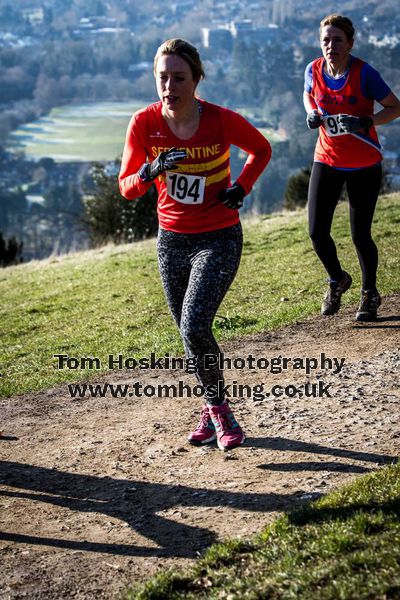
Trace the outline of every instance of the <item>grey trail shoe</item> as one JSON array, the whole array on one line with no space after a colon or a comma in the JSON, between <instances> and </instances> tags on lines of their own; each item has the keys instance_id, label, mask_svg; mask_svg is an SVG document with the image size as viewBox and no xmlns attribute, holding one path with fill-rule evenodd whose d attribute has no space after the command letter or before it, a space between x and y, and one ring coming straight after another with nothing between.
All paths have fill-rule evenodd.
<instances>
[{"instance_id":1,"label":"grey trail shoe","mask_svg":"<svg viewBox=\"0 0 400 600\"><path fill-rule=\"evenodd\" d=\"M381 303L381 298L378 291L376 290L361 290L361 300L360 305L356 314L356 320L363 322L374 321L377 317L377 311Z\"/></svg>"},{"instance_id":2,"label":"grey trail shoe","mask_svg":"<svg viewBox=\"0 0 400 600\"><path fill-rule=\"evenodd\" d=\"M343 271L343 275L342 279L338 282L334 281L330 281L329 286L322 304L321 311L322 315L326 316L330 316L335 314L339 310L341 302L341 298L342 294L346 292L350 287L352 283L352 278L347 272Z\"/></svg>"}]
</instances>

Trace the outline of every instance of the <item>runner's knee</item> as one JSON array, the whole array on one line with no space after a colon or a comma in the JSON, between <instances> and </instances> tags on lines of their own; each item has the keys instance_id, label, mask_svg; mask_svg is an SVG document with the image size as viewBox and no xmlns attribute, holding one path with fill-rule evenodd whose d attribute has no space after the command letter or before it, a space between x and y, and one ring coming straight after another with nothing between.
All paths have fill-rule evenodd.
<instances>
[{"instance_id":1,"label":"runner's knee","mask_svg":"<svg viewBox=\"0 0 400 600\"><path fill-rule=\"evenodd\" d=\"M193 349L198 348L202 346L206 340L208 340L211 334L211 328L209 324L202 322L202 319L198 319L184 320L181 324L180 329L181 335L183 339L185 345Z\"/></svg>"},{"instance_id":2,"label":"runner's knee","mask_svg":"<svg viewBox=\"0 0 400 600\"><path fill-rule=\"evenodd\" d=\"M375 245L372 238L370 231L353 231L351 235L353 243L357 249L361 251L364 249L368 249Z\"/></svg>"},{"instance_id":3,"label":"runner's knee","mask_svg":"<svg viewBox=\"0 0 400 600\"><path fill-rule=\"evenodd\" d=\"M317 247L324 245L330 240L330 232L323 229L319 226L314 226L309 228L309 236L314 246Z\"/></svg>"}]
</instances>

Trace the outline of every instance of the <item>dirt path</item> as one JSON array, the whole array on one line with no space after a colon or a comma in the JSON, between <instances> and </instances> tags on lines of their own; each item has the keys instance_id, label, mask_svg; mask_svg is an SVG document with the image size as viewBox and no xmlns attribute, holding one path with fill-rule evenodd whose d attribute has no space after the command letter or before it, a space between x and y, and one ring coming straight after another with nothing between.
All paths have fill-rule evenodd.
<instances>
[{"instance_id":1,"label":"dirt path","mask_svg":"<svg viewBox=\"0 0 400 600\"><path fill-rule=\"evenodd\" d=\"M246 536L258 531L281 512L300 502L323 494L338 485L398 458L400 447L400 295L384 298L379 321L373 324L355 324L353 307L330 319L314 318L269 334L251 336L224 346L225 354L232 358L317 358L345 358L341 371L326 363L308 375L292 361L285 372L273 374L268 368L241 369L226 371L227 383L265 384L264 391L275 385L292 386L306 382L319 385L324 397L284 397L273 399L236 398L232 403L248 437L244 446L228 454L214 447L194 448L186 444L186 435L197 420L200 399L136 398L71 400L66 385L40 393L0 401L3 436L0 440L1 463L0 478L0 599L113 598L130 582L143 579L163 567L187 564L213 542L227 537ZM112 383L139 381L144 385L182 382L194 386L194 375L156 370L140 372L114 371L100 381Z\"/></svg>"}]
</instances>

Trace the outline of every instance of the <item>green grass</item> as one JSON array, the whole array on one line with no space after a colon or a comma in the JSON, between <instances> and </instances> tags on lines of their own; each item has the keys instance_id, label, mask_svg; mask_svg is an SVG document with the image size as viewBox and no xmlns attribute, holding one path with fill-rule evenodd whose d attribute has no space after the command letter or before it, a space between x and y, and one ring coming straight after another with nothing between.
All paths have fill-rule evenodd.
<instances>
[{"instance_id":1,"label":"green grass","mask_svg":"<svg viewBox=\"0 0 400 600\"><path fill-rule=\"evenodd\" d=\"M98 161L111 160L122 154L124 140L126 131L131 115L145 104L133 101L122 103L97 103L85 105L71 105L52 109L48 116L22 126L10 136L10 144L12 148L23 149L29 158L53 157L56 161Z\"/></svg>"},{"instance_id":2,"label":"green grass","mask_svg":"<svg viewBox=\"0 0 400 600\"><path fill-rule=\"evenodd\" d=\"M165 571L123 595L125 600L193 600L197 599L254 600L386 600L400 598L400 463L365 476L317 501L308 504L278 519L259 535L246 541L238 540L212 546L193 567L185 571Z\"/></svg>"},{"instance_id":3,"label":"green grass","mask_svg":"<svg viewBox=\"0 0 400 600\"><path fill-rule=\"evenodd\" d=\"M55 369L54 354L67 354L71 357L97 356L105 369L109 354L143 357L155 352L159 357L168 352L173 356L181 355L183 350L178 332L168 312L159 278L154 239L132 245L116 246L9 267L0 271L1 321L0 344L1 367L0 394L7 395L44 389L56 383L82 380L99 373L90 370ZM214 325L217 338L223 341L246 334L281 327L318 312L325 285L325 273L313 251L308 237L305 211L282 213L250 220L244 226L244 252L239 273L218 312ZM380 251L378 282L381 293L388 294L400 290L400 218L399 195L395 194L379 200L374 223L374 235ZM359 298L360 272L355 251L350 238L347 205L340 205L333 230L344 268L353 275L354 285L344 298L344 305L357 302Z\"/></svg>"}]
</instances>

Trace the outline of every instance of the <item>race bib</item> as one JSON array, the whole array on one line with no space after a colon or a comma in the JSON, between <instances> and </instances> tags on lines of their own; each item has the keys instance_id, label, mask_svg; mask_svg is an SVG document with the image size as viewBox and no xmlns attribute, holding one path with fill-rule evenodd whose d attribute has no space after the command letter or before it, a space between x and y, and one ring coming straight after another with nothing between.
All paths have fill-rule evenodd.
<instances>
[{"instance_id":1,"label":"race bib","mask_svg":"<svg viewBox=\"0 0 400 600\"><path fill-rule=\"evenodd\" d=\"M338 120L339 115L329 115L323 117L325 129L329 137L334 137L344 135L348 135L347 132L342 129L340 124Z\"/></svg>"},{"instance_id":2,"label":"race bib","mask_svg":"<svg viewBox=\"0 0 400 600\"><path fill-rule=\"evenodd\" d=\"M182 203L194 205L203 203L206 177L190 175L181 173L167 172L166 174L167 190L169 196L175 200Z\"/></svg>"}]
</instances>

